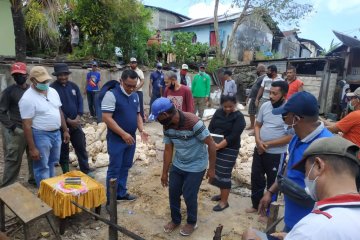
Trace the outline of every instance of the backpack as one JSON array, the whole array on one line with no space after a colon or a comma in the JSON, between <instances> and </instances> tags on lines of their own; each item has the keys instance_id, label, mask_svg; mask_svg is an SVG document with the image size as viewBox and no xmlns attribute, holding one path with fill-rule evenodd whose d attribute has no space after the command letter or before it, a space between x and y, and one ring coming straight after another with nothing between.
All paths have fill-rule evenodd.
<instances>
[{"instance_id":1,"label":"backpack","mask_svg":"<svg viewBox=\"0 0 360 240\"><path fill-rule=\"evenodd\" d=\"M100 105L102 101L107 91L108 91L116 87L120 84L119 81L115 80L111 80L107 82L106 82L102 87L99 93L98 98L100 103Z\"/></svg>"}]
</instances>

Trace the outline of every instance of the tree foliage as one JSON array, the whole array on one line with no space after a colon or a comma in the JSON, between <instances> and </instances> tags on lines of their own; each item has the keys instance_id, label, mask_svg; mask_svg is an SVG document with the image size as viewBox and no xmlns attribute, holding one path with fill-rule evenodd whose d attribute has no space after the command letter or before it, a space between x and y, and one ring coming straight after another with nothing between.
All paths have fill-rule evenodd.
<instances>
[{"instance_id":1,"label":"tree foliage","mask_svg":"<svg viewBox=\"0 0 360 240\"><path fill-rule=\"evenodd\" d=\"M313 10L313 6L308 3L300 3L296 0L232 0L232 6L235 6L241 9L240 15L234 24L223 55L222 54L222 59L226 62L229 56L231 47L232 47L234 42L235 34L240 24L244 21L246 17L250 15L265 16L270 16L274 20L278 22L299 25L299 20L305 18ZM214 11L214 15L217 15L217 11ZM219 0L214 1L219 2Z\"/></svg>"},{"instance_id":2,"label":"tree foliage","mask_svg":"<svg viewBox=\"0 0 360 240\"><path fill-rule=\"evenodd\" d=\"M201 43L197 42L198 43L193 43L192 40L194 36L194 33L190 32L177 32L173 34L174 42L176 43L173 44L172 49L168 50L170 52L175 54L176 56L176 60L178 63L191 62L196 61L196 56L207 56L209 52L209 48L208 44ZM165 46L169 47L169 43Z\"/></svg>"}]
</instances>

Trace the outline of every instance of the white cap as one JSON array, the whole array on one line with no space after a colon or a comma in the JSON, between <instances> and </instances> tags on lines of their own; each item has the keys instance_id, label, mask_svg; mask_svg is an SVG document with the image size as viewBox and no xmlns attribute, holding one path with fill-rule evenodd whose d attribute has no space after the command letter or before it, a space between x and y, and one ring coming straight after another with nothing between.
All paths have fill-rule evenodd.
<instances>
[{"instance_id":1,"label":"white cap","mask_svg":"<svg viewBox=\"0 0 360 240\"><path fill-rule=\"evenodd\" d=\"M188 69L188 65L186 64L182 64L182 69L186 69L187 70Z\"/></svg>"},{"instance_id":2,"label":"white cap","mask_svg":"<svg viewBox=\"0 0 360 240\"><path fill-rule=\"evenodd\" d=\"M137 59L135 57L131 57L133 58L130 58L130 62L137 62Z\"/></svg>"}]
</instances>

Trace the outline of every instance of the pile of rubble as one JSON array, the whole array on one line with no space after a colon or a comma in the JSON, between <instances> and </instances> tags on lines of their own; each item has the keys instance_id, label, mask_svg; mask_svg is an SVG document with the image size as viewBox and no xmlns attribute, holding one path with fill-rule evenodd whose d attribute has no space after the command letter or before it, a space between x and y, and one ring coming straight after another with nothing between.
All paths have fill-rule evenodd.
<instances>
[{"instance_id":1,"label":"pile of rubble","mask_svg":"<svg viewBox=\"0 0 360 240\"><path fill-rule=\"evenodd\" d=\"M243 133L241 137L241 147L239 153L232 175L235 181L240 185L250 186L251 184L251 167L253 159L253 152L256 145L254 136L249 136L249 135L245 133Z\"/></svg>"},{"instance_id":2,"label":"pile of rubble","mask_svg":"<svg viewBox=\"0 0 360 240\"><path fill-rule=\"evenodd\" d=\"M105 167L109 165L109 157L107 149L107 142L106 138L107 132L107 128L105 123L87 123L83 129L86 139L86 148L89 158L88 157L89 166L98 168ZM141 137L137 136L136 150L135 154L134 161L142 161L146 165L148 164L150 159L156 157L156 149L155 144L151 142L146 144L142 143L140 138ZM78 167L78 161L77 157L73 148L70 143L70 152L69 156L71 164L75 167Z\"/></svg>"}]
</instances>

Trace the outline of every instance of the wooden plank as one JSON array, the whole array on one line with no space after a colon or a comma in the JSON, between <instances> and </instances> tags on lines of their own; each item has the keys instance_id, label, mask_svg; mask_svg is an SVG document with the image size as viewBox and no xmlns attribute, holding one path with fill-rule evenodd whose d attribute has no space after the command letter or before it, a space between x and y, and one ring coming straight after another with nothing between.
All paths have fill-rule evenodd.
<instances>
[{"instance_id":1,"label":"wooden plank","mask_svg":"<svg viewBox=\"0 0 360 240\"><path fill-rule=\"evenodd\" d=\"M5 203L7 207L17 215L23 223L28 223L33 220L37 219L52 211L52 209L19 183L16 183L0 189L0 199Z\"/></svg>"}]
</instances>

